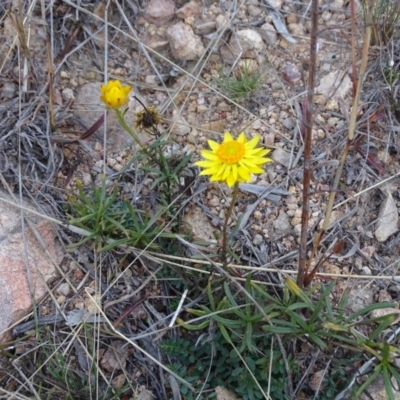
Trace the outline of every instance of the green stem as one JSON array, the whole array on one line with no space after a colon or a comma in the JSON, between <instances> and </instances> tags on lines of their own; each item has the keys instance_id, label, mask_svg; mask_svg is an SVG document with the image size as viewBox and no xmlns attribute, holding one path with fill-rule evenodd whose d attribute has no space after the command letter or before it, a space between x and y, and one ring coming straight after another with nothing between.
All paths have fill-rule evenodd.
<instances>
[{"instance_id":1,"label":"green stem","mask_svg":"<svg viewBox=\"0 0 400 400\"><path fill-rule=\"evenodd\" d=\"M114 110L116 111L119 123L120 123L124 130L128 132L137 144L142 148L144 148L144 145L136 134L127 124L125 120L123 115L119 109Z\"/></svg>"},{"instance_id":2,"label":"green stem","mask_svg":"<svg viewBox=\"0 0 400 400\"><path fill-rule=\"evenodd\" d=\"M231 203L227 211L223 227L223 238L221 255L223 267L225 271L227 268L227 245L228 247L227 239L228 233L227 235L228 221L232 213L236 199L238 194L239 186L238 182L235 184L232 196Z\"/></svg>"}]
</instances>

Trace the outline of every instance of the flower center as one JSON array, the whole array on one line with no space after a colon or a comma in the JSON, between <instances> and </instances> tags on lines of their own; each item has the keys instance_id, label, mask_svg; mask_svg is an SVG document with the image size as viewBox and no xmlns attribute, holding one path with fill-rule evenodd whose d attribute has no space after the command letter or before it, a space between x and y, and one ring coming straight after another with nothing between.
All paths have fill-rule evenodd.
<instances>
[{"instance_id":1,"label":"flower center","mask_svg":"<svg viewBox=\"0 0 400 400\"><path fill-rule=\"evenodd\" d=\"M244 144L236 141L231 141L222 143L216 151L217 157L223 162L229 165L235 164L242 159L245 153L245 148Z\"/></svg>"}]
</instances>

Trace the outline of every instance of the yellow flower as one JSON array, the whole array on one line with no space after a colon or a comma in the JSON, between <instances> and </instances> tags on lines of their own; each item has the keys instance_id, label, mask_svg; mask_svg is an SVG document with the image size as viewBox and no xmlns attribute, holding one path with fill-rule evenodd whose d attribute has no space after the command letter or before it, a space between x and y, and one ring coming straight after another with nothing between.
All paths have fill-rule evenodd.
<instances>
[{"instance_id":1,"label":"yellow flower","mask_svg":"<svg viewBox=\"0 0 400 400\"><path fill-rule=\"evenodd\" d=\"M119 80L111 80L105 85L101 85L101 93L100 100L104 102L108 108L117 109L125 105L130 101L128 95L132 88L131 86L123 86Z\"/></svg>"},{"instance_id":2,"label":"yellow flower","mask_svg":"<svg viewBox=\"0 0 400 400\"><path fill-rule=\"evenodd\" d=\"M247 182L251 181L251 174L260 174L265 171L260 167L265 163L271 162L273 160L264 156L268 154L271 150L256 147L260 138L258 134L248 142L244 132L240 133L238 139L234 140L229 132L225 132L223 143L219 144L211 140L207 141L211 149L200 152L205 160L193 163L205 169L199 175L211 175L210 180L213 181L226 182L229 187L233 186L236 182Z\"/></svg>"}]
</instances>

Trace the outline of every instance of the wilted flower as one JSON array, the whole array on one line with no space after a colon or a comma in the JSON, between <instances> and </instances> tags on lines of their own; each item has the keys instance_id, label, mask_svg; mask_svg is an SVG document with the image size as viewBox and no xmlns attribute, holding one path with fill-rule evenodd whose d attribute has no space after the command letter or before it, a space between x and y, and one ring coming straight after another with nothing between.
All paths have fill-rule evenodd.
<instances>
[{"instance_id":1,"label":"wilted flower","mask_svg":"<svg viewBox=\"0 0 400 400\"><path fill-rule=\"evenodd\" d=\"M201 153L205 160L193 164L205 169L199 175L211 175L210 180L213 181L226 182L230 188L237 182L247 182L251 181L251 174L260 174L265 171L260 167L265 163L271 162L272 159L265 157L270 151L269 149L257 148L256 147L260 138L258 134L248 142L244 132L240 133L238 139L234 140L229 132L225 132L223 143L219 144L211 139L207 142L212 150L203 150Z\"/></svg>"},{"instance_id":2,"label":"wilted flower","mask_svg":"<svg viewBox=\"0 0 400 400\"><path fill-rule=\"evenodd\" d=\"M135 129L140 130L145 130L151 128L156 128L158 124L162 123L163 119L155 107L149 105L148 107L140 111L135 114Z\"/></svg>"},{"instance_id":3,"label":"wilted flower","mask_svg":"<svg viewBox=\"0 0 400 400\"><path fill-rule=\"evenodd\" d=\"M117 109L125 105L130 101L128 96L132 88L131 86L123 86L119 80L111 80L105 85L101 85L101 94L100 99L105 103L108 108Z\"/></svg>"}]
</instances>

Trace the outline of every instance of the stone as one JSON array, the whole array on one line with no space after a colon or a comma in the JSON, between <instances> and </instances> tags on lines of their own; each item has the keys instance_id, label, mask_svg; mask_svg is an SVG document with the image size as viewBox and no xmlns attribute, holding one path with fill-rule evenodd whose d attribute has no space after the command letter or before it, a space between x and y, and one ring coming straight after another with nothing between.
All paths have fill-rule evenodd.
<instances>
[{"instance_id":1,"label":"stone","mask_svg":"<svg viewBox=\"0 0 400 400\"><path fill-rule=\"evenodd\" d=\"M180 61L194 60L200 57L204 53L205 49L200 38L196 35L194 33L191 27L181 22L175 24L168 28L167 33L167 37L169 41L170 47L171 52L174 58Z\"/></svg>"},{"instance_id":2,"label":"stone","mask_svg":"<svg viewBox=\"0 0 400 400\"><path fill-rule=\"evenodd\" d=\"M266 43L270 45L275 45L278 39L278 35L275 28L272 24L268 23L264 23L266 24L263 24L258 32Z\"/></svg>"},{"instance_id":3,"label":"stone","mask_svg":"<svg viewBox=\"0 0 400 400\"><path fill-rule=\"evenodd\" d=\"M223 45L220 50L222 55L226 62L233 63L240 57L242 58L257 59L265 57L266 47L261 35L256 30L250 29L244 29L238 31L236 35L232 35L230 40L229 45Z\"/></svg>"},{"instance_id":4,"label":"stone","mask_svg":"<svg viewBox=\"0 0 400 400\"><path fill-rule=\"evenodd\" d=\"M103 369L110 373L112 373L118 370L125 369L127 357L129 356L128 345L125 341L121 340L115 340L111 342L110 346L104 354L100 361L100 364Z\"/></svg>"},{"instance_id":5,"label":"stone","mask_svg":"<svg viewBox=\"0 0 400 400\"><path fill-rule=\"evenodd\" d=\"M89 128L104 114L105 106L100 100L100 87L101 83L97 82L92 82L83 85L77 90L76 99L74 106L74 111L75 115L85 127ZM110 150L115 151L134 144L132 137L120 126L115 112L112 109L107 115L107 143ZM134 126L135 118L135 113L143 109L142 105L135 99L131 95L127 108L128 110L125 115L126 123L130 126ZM151 139L146 133L136 132L140 140L145 143ZM93 136L97 136L102 138L104 130L102 125ZM122 82L124 86L128 82Z\"/></svg>"},{"instance_id":6,"label":"stone","mask_svg":"<svg viewBox=\"0 0 400 400\"><path fill-rule=\"evenodd\" d=\"M347 94L352 87L352 83L350 78L346 72L337 71L333 71L325 76L321 79L320 84L316 89L316 93L322 94L327 98L344 99Z\"/></svg>"},{"instance_id":7,"label":"stone","mask_svg":"<svg viewBox=\"0 0 400 400\"><path fill-rule=\"evenodd\" d=\"M70 286L67 282L61 284L57 287L56 292L61 295L68 296L70 292L71 289Z\"/></svg>"},{"instance_id":8,"label":"stone","mask_svg":"<svg viewBox=\"0 0 400 400\"><path fill-rule=\"evenodd\" d=\"M164 38L157 35L153 35L155 36L150 36L144 41L145 45L152 49L152 50L160 52L165 50L168 48L169 42Z\"/></svg>"},{"instance_id":9,"label":"stone","mask_svg":"<svg viewBox=\"0 0 400 400\"><path fill-rule=\"evenodd\" d=\"M144 17L149 21L159 26L162 26L173 18L175 14L175 4L173 0L150 0L150 1L144 11Z\"/></svg>"},{"instance_id":10,"label":"stone","mask_svg":"<svg viewBox=\"0 0 400 400\"><path fill-rule=\"evenodd\" d=\"M254 4L249 4L247 8L249 15L253 17L257 17L261 15L262 13L262 9L258 7L253 5Z\"/></svg>"},{"instance_id":11,"label":"stone","mask_svg":"<svg viewBox=\"0 0 400 400\"><path fill-rule=\"evenodd\" d=\"M310 376L309 381L308 383L311 389L315 392L320 391L318 392L323 393L323 389L324 387L323 382L324 378L327 373L326 369L322 369L314 373Z\"/></svg>"},{"instance_id":12,"label":"stone","mask_svg":"<svg viewBox=\"0 0 400 400\"><path fill-rule=\"evenodd\" d=\"M17 86L15 83L11 82L5 82L2 90L0 96L2 98L6 98L10 99L14 98L17 90Z\"/></svg>"},{"instance_id":13,"label":"stone","mask_svg":"<svg viewBox=\"0 0 400 400\"><path fill-rule=\"evenodd\" d=\"M284 0L268 0L269 6L270 4L273 8L280 9L282 7L283 1Z\"/></svg>"},{"instance_id":14,"label":"stone","mask_svg":"<svg viewBox=\"0 0 400 400\"><path fill-rule=\"evenodd\" d=\"M290 153L280 148L278 148L271 154L271 158L276 162L282 165L287 168L289 168L291 160L292 157Z\"/></svg>"},{"instance_id":15,"label":"stone","mask_svg":"<svg viewBox=\"0 0 400 400\"><path fill-rule=\"evenodd\" d=\"M296 125L296 121L292 118L291 117L284 119L282 122L282 126L289 130L293 130Z\"/></svg>"},{"instance_id":16,"label":"stone","mask_svg":"<svg viewBox=\"0 0 400 400\"><path fill-rule=\"evenodd\" d=\"M282 73L282 77L285 82L292 86L298 85L300 81L302 76L301 72L297 66L291 63L289 63L283 68Z\"/></svg>"},{"instance_id":17,"label":"stone","mask_svg":"<svg viewBox=\"0 0 400 400\"><path fill-rule=\"evenodd\" d=\"M47 293L46 283L57 277L56 265L61 261L61 251L56 242L56 233L51 223L32 214L25 213L32 221L46 248L47 252L38 241L33 231L25 223L25 231L22 231L20 210L6 203L2 200L14 202L12 198L0 190L0 305L0 343L11 340L11 332L7 331L8 327L28 315L32 308L32 294L37 304ZM32 286L30 289L27 273L28 268ZM24 203L24 207L35 209L28 203Z\"/></svg>"},{"instance_id":18,"label":"stone","mask_svg":"<svg viewBox=\"0 0 400 400\"><path fill-rule=\"evenodd\" d=\"M185 119L183 118L178 110L173 110L172 116L171 129L171 133L172 133L179 136L183 136L189 133L190 131L190 127Z\"/></svg>"},{"instance_id":19,"label":"stone","mask_svg":"<svg viewBox=\"0 0 400 400\"><path fill-rule=\"evenodd\" d=\"M231 391L230 391L224 387L220 386L219 386L215 388L216 399L219 400L239 400L239 399L236 395L236 394Z\"/></svg>"},{"instance_id":20,"label":"stone","mask_svg":"<svg viewBox=\"0 0 400 400\"><path fill-rule=\"evenodd\" d=\"M260 234L255 234L253 239L253 243L255 246L259 246L262 242L263 244L264 239L262 235Z\"/></svg>"},{"instance_id":21,"label":"stone","mask_svg":"<svg viewBox=\"0 0 400 400\"><path fill-rule=\"evenodd\" d=\"M184 220L190 230L190 233L194 236L194 240L197 240L216 243L214 235L214 229L204 212L199 207L193 206L185 213Z\"/></svg>"},{"instance_id":22,"label":"stone","mask_svg":"<svg viewBox=\"0 0 400 400\"><path fill-rule=\"evenodd\" d=\"M364 308L373 303L374 299L374 293L370 286L366 286L362 288L358 284L354 284L350 289L349 294L349 298L347 306L351 312L356 312Z\"/></svg>"},{"instance_id":23,"label":"stone","mask_svg":"<svg viewBox=\"0 0 400 400\"><path fill-rule=\"evenodd\" d=\"M282 210L281 209L278 216L272 223L274 227L277 234L282 235L287 233L292 230L292 226L291 225L288 217L286 213Z\"/></svg>"},{"instance_id":24,"label":"stone","mask_svg":"<svg viewBox=\"0 0 400 400\"><path fill-rule=\"evenodd\" d=\"M213 21L208 21L206 22L202 22L195 25L193 29L194 29L194 33L197 35L203 35L211 33L215 31L216 29L216 23Z\"/></svg>"},{"instance_id":25,"label":"stone","mask_svg":"<svg viewBox=\"0 0 400 400\"><path fill-rule=\"evenodd\" d=\"M391 193L388 193L386 198L381 205L378 218L377 227L375 231L375 235L376 239L380 242L386 241L389 237L398 231L398 219L399 219L397 207L395 202Z\"/></svg>"},{"instance_id":26,"label":"stone","mask_svg":"<svg viewBox=\"0 0 400 400\"><path fill-rule=\"evenodd\" d=\"M176 14L178 18L185 19L199 15L201 13L201 9L200 4L195 1L189 1L189 2L184 5L184 6L177 10Z\"/></svg>"},{"instance_id":27,"label":"stone","mask_svg":"<svg viewBox=\"0 0 400 400\"><path fill-rule=\"evenodd\" d=\"M359 398L361 400L371 400L369 399L378 400L389 400L389 396L385 387L385 383L384 383L382 374L379 374L375 380L371 384L367 389L368 394L362 393ZM394 397L391 398L394 400L400 400L400 392L397 390L393 390ZM391 377L392 387L397 389L398 383L394 377Z\"/></svg>"}]
</instances>

